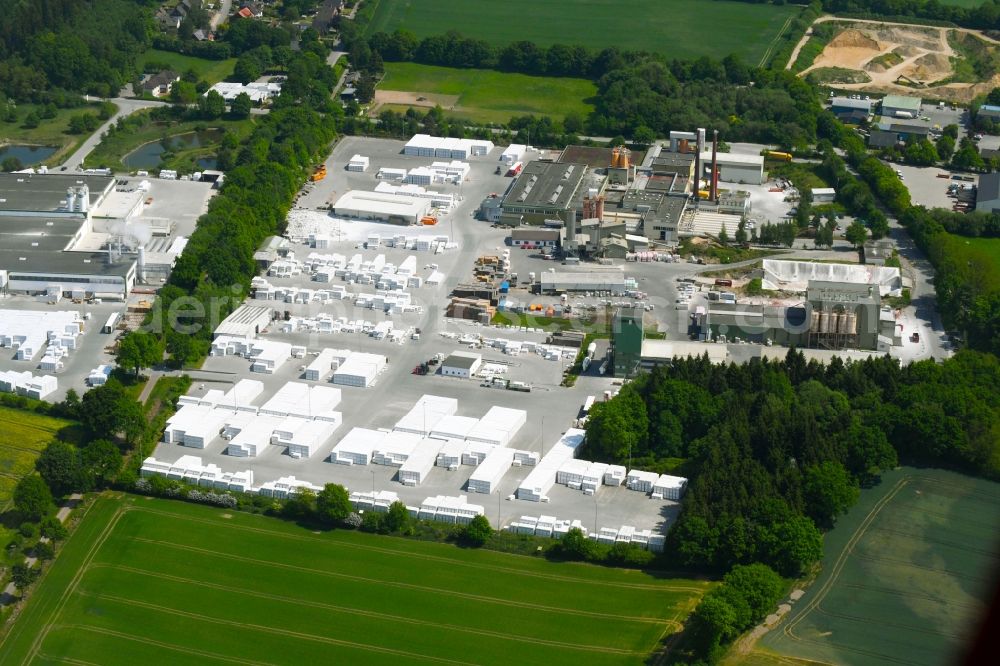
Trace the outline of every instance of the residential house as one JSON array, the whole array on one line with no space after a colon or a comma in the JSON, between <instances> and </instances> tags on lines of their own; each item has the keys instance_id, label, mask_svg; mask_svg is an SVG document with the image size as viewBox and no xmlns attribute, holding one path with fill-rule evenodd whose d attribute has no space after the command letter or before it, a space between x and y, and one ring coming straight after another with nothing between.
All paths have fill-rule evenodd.
<instances>
[{"instance_id":1,"label":"residential house","mask_svg":"<svg viewBox=\"0 0 1000 666\"><path fill-rule=\"evenodd\" d=\"M163 70L148 77L142 84L143 92L158 98L169 95L172 83L180 80L180 75L170 70Z\"/></svg>"}]
</instances>

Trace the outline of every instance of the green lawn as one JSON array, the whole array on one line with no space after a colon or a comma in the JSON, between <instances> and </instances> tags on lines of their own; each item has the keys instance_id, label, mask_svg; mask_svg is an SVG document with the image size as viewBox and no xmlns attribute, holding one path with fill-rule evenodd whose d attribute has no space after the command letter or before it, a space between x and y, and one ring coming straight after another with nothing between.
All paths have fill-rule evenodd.
<instances>
[{"instance_id":1,"label":"green lawn","mask_svg":"<svg viewBox=\"0 0 1000 666\"><path fill-rule=\"evenodd\" d=\"M403 27L421 37L442 34L450 29L498 45L524 40L546 46L556 43L585 46L596 49L614 46L622 49L660 52L675 58L693 58L705 55L721 58L735 52L754 64L759 62L799 7L724 1L680 0L550 0L543 2L516 0L501 3L488 0L378 0L378 6L369 25L369 32L390 31Z\"/></svg>"},{"instance_id":2,"label":"green lawn","mask_svg":"<svg viewBox=\"0 0 1000 666\"><path fill-rule=\"evenodd\" d=\"M23 103L16 106L17 121L13 123L0 121L0 145L8 143L58 147L57 151L47 159L43 160L42 164L52 166L60 163L74 151L90 134L73 135L67 132L71 116L87 113L97 116L98 108L96 104L68 109L58 109L55 119L41 119L37 128L24 128L24 119L33 111L40 114L42 105Z\"/></svg>"},{"instance_id":3,"label":"green lawn","mask_svg":"<svg viewBox=\"0 0 1000 666\"><path fill-rule=\"evenodd\" d=\"M140 56L138 63L139 70L143 70L148 62L161 63L180 74L184 74L188 69L194 69L198 74L199 78L204 80L211 84L221 81L232 74L236 61L236 57L224 60L210 60L157 49L150 49Z\"/></svg>"},{"instance_id":4,"label":"green lawn","mask_svg":"<svg viewBox=\"0 0 1000 666\"><path fill-rule=\"evenodd\" d=\"M48 443L55 439L60 430L72 425L72 422L37 414L31 412L0 406L0 477L15 481L33 469L35 458ZM0 484L0 509L6 506L10 498L11 483Z\"/></svg>"},{"instance_id":5,"label":"green lawn","mask_svg":"<svg viewBox=\"0 0 1000 666\"><path fill-rule=\"evenodd\" d=\"M409 63L386 63L386 74L379 90L422 93L432 100L434 95L448 96L438 101L449 115L458 116L481 122L507 122L513 116L526 114L545 115L561 118L574 111L585 117L594 109L590 100L598 93L594 82L582 79L541 77L487 70L447 68Z\"/></svg>"},{"instance_id":6,"label":"green lawn","mask_svg":"<svg viewBox=\"0 0 1000 666\"><path fill-rule=\"evenodd\" d=\"M92 506L0 646L0 665L39 662L122 664L148 663L397 664L637 664L683 621L710 583L657 577L639 572L551 562L540 559L346 531L319 533L271 518L170 501L128 496L121 500L103 496Z\"/></svg>"},{"instance_id":7,"label":"green lawn","mask_svg":"<svg viewBox=\"0 0 1000 666\"><path fill-rule=\"evenodd\" d=\"M1000 530L1000 484L940 470L905 468L886 474L878 487L863 492L861 499L824 539L823 571L779 626L765 635L760 644L763 651L829 663L933 665L958 662L959 652L990 600L998 554L996 536Z\"/></svg>"}]
</instances>

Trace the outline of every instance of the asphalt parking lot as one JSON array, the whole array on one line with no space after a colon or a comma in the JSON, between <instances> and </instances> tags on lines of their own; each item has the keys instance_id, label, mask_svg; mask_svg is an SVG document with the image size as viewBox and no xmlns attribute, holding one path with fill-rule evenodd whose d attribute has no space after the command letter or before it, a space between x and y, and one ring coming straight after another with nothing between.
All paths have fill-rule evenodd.
<instances>
[{"instance_id":1,"label":"asphalt parking lot","mask_svg":"<svg viewBox=\"0 0 1000 666\"><path fill-rule=\"evenodd\" d=\"M936 167L918 167L889 163L890 167L902 173L904 182L909 190L913 203L930 208L936 207L940 208L951 209L955 200L947 196L947 189L950 184L959 183L969 186L977 184L978 180L978 175L972 173L973 181L959 181L951 179L952 172ZM947 174L947 178L938 177L939 174ZM970 174L960 174L965 176Z\"/></svg>"}]
</instances>

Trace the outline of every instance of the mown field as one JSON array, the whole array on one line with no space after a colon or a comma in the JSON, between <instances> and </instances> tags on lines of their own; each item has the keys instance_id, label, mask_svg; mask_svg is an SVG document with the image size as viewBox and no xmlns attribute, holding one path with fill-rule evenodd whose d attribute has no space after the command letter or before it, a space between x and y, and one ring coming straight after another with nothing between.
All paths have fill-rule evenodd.
<instances>
[{"instance_id":1,"label":"mown field","mask_svg":"<svg viewBox=\"0 0 1000 666\"><path fill-rule=\"evenodd\" d=\"M212 60L156 49L149 49L139 57L138 66L140 70L144 69L148 63L152 63L166 66L179 74L184 74L187 70L192 69L197 73L199 78L204 80L211 84L221 81L231 75L235 67L236 57L224 60Z\"/></svg>"},{"instance_id":2,"label":"mown field","mask_svg":"<svg viewBox=\"0 0 1000 666\"><path fill-rule=\"evenodd\" d=\"M0 406L0 509L6 506L10 500L13 489L19 479L34 468L34 461L47 444L56 438L56 434L64 428L72 424L68 421Z\"/></svg>"},{"instance_id":3,"label":"mown field","mask_svg":"<svg viewBox=\"0 0 1000 666\"><path fill-rule=\"evenodd\" d=\"M550 78L486 70L449 68L408 63L385 63L386 75L379 87L379 91L402 91L432 96L436 95L447 96L442 105L448 115L461 117L480 122L507 122L513 116L530 114L551 116L560 119L572 111L586 117L595 107L588 101L598 93L592 81L570 78ZM397 111L400 106L405 109L405 105L394 105Z\"/></svg>"},{"instance_id":4,"label":"mown field","mask_svg":"<svg viewBox=\"0 0 1000 666\"><path fill-rule=\"evenodd\" d=\"M782 623L762 638L759 663L766 663L768 655L783 655L833 664L878 665L890 664L931 665L957 662L991 595L1000 547L1000 484L938 470L905 468L885 475L881 486L863 493L861 500L826 537L822 573Z\"/></svg>"},{"instance_id":5,"label":"mown field","mask_svg":"<svg viewBox=\"0 0 1000 666\"><path fill-rule=\"evenodd\" d=\"M756 65L800 8L794 6L721 1L663 0L652 2L641 0L551 0L541 3L530 0L512 0L502 3L485 0L378 0L378 6L369 25L369 32L390 31L403 27L421 37L440 34L452 30L499 45L525 40L541 45L560 43L600 49L613 46L623 49L659 52L678 58L693 58L705 55L721 58L735 52Z\"/></svg>"},{"instance_id":6,"label":"mown field","mask_svg":"<svg viewBox=\"0 0 1000 666\"><path fill-rule=\"evenodd\" d=\"M637 664L680 624L710 584L577 564L558 564L527 557L343 531L319 533L273 519L183 503L129 496L99 498L90 509L0 646L0 665L61 662L132 666L136 663L409 664L425 663L484 664Z\"/></svg>"}]
</instances>

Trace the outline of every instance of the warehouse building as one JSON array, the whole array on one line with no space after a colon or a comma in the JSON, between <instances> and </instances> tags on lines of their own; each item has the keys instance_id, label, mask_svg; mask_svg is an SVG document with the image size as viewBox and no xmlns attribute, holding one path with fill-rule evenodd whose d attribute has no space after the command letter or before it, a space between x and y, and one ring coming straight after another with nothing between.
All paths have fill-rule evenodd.
<instances>
[{"instance_id":1,"label":"warehouse building","mask_svg":"<svg viewBox=\"0 0 1000 666\"><path fill-rule=\"evenodd\" d=\"M524 224L542 225L547 219L565 219L566 214L575 204L587 170L585 164L532 161L527 164L503 199L501 222L515 227Z\"/></svg>"},{"instance_id":2,"label":"warehouse building","mask_svg":"<svg viewBox=\"0 0 1000 666\"><path fill-rule=\"evenodd\" d=\"M482 356L479 354L457 351L449 355L441 364L441 374L445 376L458 377L466 379L472 378L478 371L482 364Z\"/></svg>"},{"instance_id":3,"label":"warehouse building","mask_svg":"<svg viewBox=\"0 0 1000 666\"><path fill-rule=\"evenodd\" d=\"M243 304L236 309L220 323L213 333L213 337L224 336L229 336L252 340L256 338L270 323L273 317L272 309L266 307Z\"/></svg>"},{"instance_id":4,"label":"warehouse building","mask_svg":"<svg viewBox=\"0 0 1000 666\"><path fill-rule=\"evenodd\" d=\"M976 196L976 212L993 213L1000 211L1000 173L980 174Z\"/></svg>"},{"instance_id":5,"label":"warehouse building","mask_svg":"<svg viewBox=\"0 0 1000 666\"><path fill-rule=\"evenodd\" d=\"M559 245L561 238L561 231L557 228L542 228L538 229L530 228L516 228L511 233L511 242L512 246L523 249L536 249L545 248L556 249Z\"/></svg>"},{"instance_id":6,"label":"warehouse building","mask_svg":"<svg viewBox=\"0 0 1000 666\"><path fill-rule=\"evenodd\" d=\"M905 143L911 139L926 139L930 132L930 127L912 122L894 120L890 118L883 118L871 130L868 141L869 148L890 147Z\"/></svg>"},{"instance_id":7,"label":"warehouse building","mask_svg":"<svg viewBox=\"0 0 1000 666\"><path fill-rule=\"evenodd\" d=\"M759 185L764 182L764 173L763 169L764 159L763 155L754 155L731 153L717 153L717 162L719 173L718 179L723 182L740 183ZM702 152L700 158L702 166L708 169L712 161L712 152ZM706 174L697 174L704 179Z\"/></svg>"},{"instance_id":8,"label":"warehouse building","mask_svg":"<svg viewBox=\"0 0 1000 666\"><path fill-rule=\"evenodd\" d=\"M831 105L830 110L841 122L854 124L858 124L867 120L872 112L872 101L869 99L853 99L849 97L839 96L831 99Z\"/></svg>"},{"instance_id":9,"label":"warehouse building","mask_svg":"<svg viewBox=\"0 0 1000 666\"><path fill-rule=\"evenodd\" d=\"M621 270L611 270L599 271L595 270L591 272L543 272L540 277L540 289L543 294L556 294L568 292L589 291L609 292L615 295L624 295L627 289L628 280Z\"/></svg>"},{"instance_id":10,"label":"warehouse building","mask_svg":"<svg viewBox=\"0 0 1000 666\"><path fill-rule=\"evenodd\" d=\"M762 286L764 290L789 292L805 294L813 281L833 283L849 283L859 285L876 285L881 296L900 296L902 288L902 277L899 268L835 263L765 259L762 263Z\"/></svg>"},{"instance_id":11,"label":"warehouse building","mask_svg":"<svg viewBox=\"0 0 1000 666\"><path fill-rule=\"evenodd\" d=\"M640 306L619 308L614 315L612 323L612 332L611 345L609 349L612 359L613 373L615 377L625 377L632 376L638 371L641 357L644 334L643 321L643 310Z\"/></svg>"},{"instance_id":12,"label":"warehouse building","mask_svg":"<svg viewBox=\"0 0 1000 666\"><path fill-rule=\"evenodd\" d=\"M881 102L881 115L888 117L905 117L916 118L920 116L920 111L922 102L921 98L896 95L886 95Z\"/></svg>"},{"instance_id":13,"label":"warehouse building","mask_svg":"<svg viewBox=\"0 0 1000 666\"><path fill-rule=\"evenodd\" d=\"M351 190L342 195L333 206L333 213L340 217L385 222L393 224L412 225L418 224L421 218L426 216L431 212L432 204L429 199L386 193Z\"/></svg>"},{"instance_id":14,"label":"warehouse building","mask_svg":"<svg viewBox=\"0 0 1000 666\"><path fill-rule=\"evenodd\" d=\"M93 230L91 211L101 205L114 186L114 178L89 175L27 174L0 174L0 293L47 294L77 298L94 297L120 300L126 298L137 280L136 260L116 252L77 252L72 250L82 238Z\"/></svg>"},{"instance_id":15,"label":"warehouse building","mask_svg":"<svg viewBox=\"0 0 1000 666\"><path fill-rule=\"evenodd\" d=\"M812 202L814 204L820 204L833 203L836 196L836 190L833 188L811 188Z\"/></svg>"}]
</instances>

